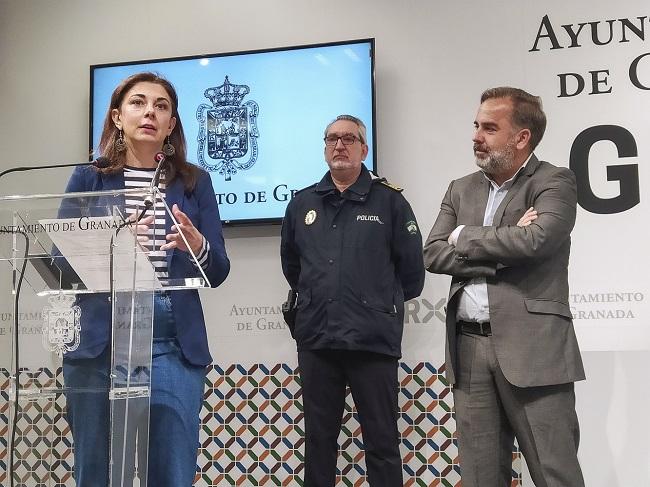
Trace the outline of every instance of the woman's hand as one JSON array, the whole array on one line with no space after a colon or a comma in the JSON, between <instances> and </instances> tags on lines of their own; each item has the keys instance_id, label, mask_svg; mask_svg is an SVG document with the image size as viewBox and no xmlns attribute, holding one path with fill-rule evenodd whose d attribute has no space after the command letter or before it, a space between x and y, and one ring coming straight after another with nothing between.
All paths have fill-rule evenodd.
<instances>
[{"instance_id":1,"label":"woman's hand","mask_svg":"<svg viewBox=\"0 0 650 487\"><path fill-rule=\"evenodd\" d=\"M137 215L133 214L128 216L125 222L133 231L137 232L137 240L139 244L143 246L150 245L150 239L148 233L150 229L150 225L154 224L154 216L152 215L143 217L139 221Z\"/></svg>"},{"instance_id":2,"label":"woman's hand","mask_svg":"<svg viewBox=\"0 0 650 487\"><path fill-rule=\"evenodd\" d=\"M194 255L198 255L202 248L203 244L203 236L195 227L186 214L179 209L177 203L172 206L172 212L179 225L172 225L171 232L165 236L168 242L160 247L161 250L167 250L176 248L180 250L188 252L189 250L181 236L181 232L185 237Z\"/></svg>"}]
</instances>

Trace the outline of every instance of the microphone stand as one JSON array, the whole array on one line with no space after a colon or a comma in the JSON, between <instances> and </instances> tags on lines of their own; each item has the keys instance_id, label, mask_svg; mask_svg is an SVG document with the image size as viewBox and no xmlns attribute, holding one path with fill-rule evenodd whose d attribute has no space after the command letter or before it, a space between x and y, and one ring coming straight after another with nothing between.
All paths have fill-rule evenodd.
<instances>
[{"instance_id":1,"label":"microphone stand","mask_svg":"<svg viewBox=\"0 0 650 487\"><path fill-rule=\"evenodd\" d=\"M154 158L158 164L151 182L148 193L143 199L144 208L134 221L124 220L118 227L115 232L111 237L109 251L109 293L111 305L111 321L113 321L116 303L117 292L115 288L115 273L114 269L115 265L115 239L121 230L126 226L130 224L135 224L137 233L137 225L143 218L148 210L154 207L155 199L155 194L158 190L158 186L163 167L166 163L166 155L162 152L157 152ZM127 422L124 423L123 430L124 443L126 443L126 436L129 406L130 402L127 397L124 416L125 415ZM131 350L129 350L129 356L127 368L127 391L130 387L131 375ZM124 481L125 470L124 472L125 462L126 446L123 444L122 453L122 461L121 481ZM113 327L111 327L111 353L115 354L115 337ZM131 325L129 341L131 347L133 339L133 328ZM112 470L108 475L113 475Z\"/></svg>"},{"instance_id":2,"label":"microphone stand","mask_svg":"<svg viewBox=\"0 0 650 487\"><path fill-rule=\"evenodd\" d=\"M153 159L158 163L149 187L148 193L143 199L143 205L144 207L141 213L133 220L125 219L118 227L115 236L119 233L121 229L128 225L135 223L136 224L143 219L147 211L154 206L155 198L155 194L158 190L158 185L164 165L166 165L166 155L162 152L157 152Z\"/></svg>"},{"instance_id":3,"label":"microphone stand","mask_svg":"<svg viewBox=\"0 0 650 487\"><path fill-rule=\"evenodd\" d=\"M162 170L166 164L166 155L162 152L157 152L155 156L154 155L154 160L158 163L149 187L149 193L144 199L144 203L145 209L142 214L144 214L145 211L153 206L155 199L155 192L158 188L159 181L161 176Z\"/></svg>"},{"instance_id":4,"label":"microphone stand","mask_svg":"<svg viewBox=\"0 0 650 487\"><path fill-rule=\"evenodd\" d=\"M92 165L99 168L107 167L109 163L106 158L101 157L93 161L78 163L54 164L47 165L29 166L23 166L11 168L0 172L0 178L8 174L15 172L22 172L34 170L47 169L52 169L68 167L85 166Z\"/></svg>"},{"instance_id":5,"label":"microphone stand","mask_svg":"<svg viewBox=\"0 0 650 487\"><path fill-rule=\"evenodd\" d=\"M14 367L13 376L9 379L13 381L13 393L9 400L13 402L13 416L10 420L11 428L11 432L9 440L9 461L6 470L10 483L11 487L15 486L14 479L14 461L16 433L19 403L20 374L19 345L19 335L18 331L19 323L18 319L19 313L19 303L20 293L25 272L27 260L27 256L29 252L29 239L26 232L21 230L11 231L2 230L0 233L14 234L18 233L24 236L25 242L25 247L23 261L18 280L14 277L14 288L13 319L12 336L14 359L12 366ZM14 270L14 274L18 271Z\"/></svg>"},{"instance_id":6,"label":"microphone stand","mask_svg":"<svg viewBox=\"0 0 650 487\"><path fill-rule=\"evenodd\" d=\"M21 233L25 239L25 249L22 267L18 275L18 281L14 275L15 291L13 312L14 314L14 320L12 334L12 338L14 349L14 358L15 374L13 378L14 382L13 398L9 399L13 401L14 407L11 434L9 441L9 461L7 467L7 472L10 486L14 487L14 455L16 435L16 425L19 403L20 373L19 346L19 335L18 331L19 325L19 304L20 292L25 272L27 260L29 253L29 239L26 233L20 230L11 232L2 230L0 233ZM15 172L25 172L33 170L62 168L65 167L88 166L92 165L98 168L108 167L110 163L106 158L101 157L93 161L78 163L54 164L31 166L23 166L11 168L0 172L0 178L8 174ZM15 275L19 271L14 270Z\"/></svg>"}]
</instances>

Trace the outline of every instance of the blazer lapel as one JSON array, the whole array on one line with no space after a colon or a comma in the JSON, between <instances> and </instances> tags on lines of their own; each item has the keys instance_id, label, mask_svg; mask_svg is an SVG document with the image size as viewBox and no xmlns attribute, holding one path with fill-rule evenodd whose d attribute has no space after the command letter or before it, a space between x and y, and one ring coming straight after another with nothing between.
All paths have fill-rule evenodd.
<instances>
[{"instance_id":1,"label":"blazer lapel","mask_svg":"<svg viewBox=\"0 0 650 487\"><path fill-rule=\"evenodd\" d=\"M180 178L176 178L165 190L165 200L171 212L174 204L177 204L180 210L183 211L184 193L184 187ZM171 233L171 229L173 222L170 215L166 213L166 234ZM171 267L171 261L174 251L167 252L167 261L168 271Z\"/></svg>"},{"instance_id":2,"label":"blazer lapel","mask_svg":"<svg viewBox=\"0 0 650 487\"><path fill-rule=\"evenodd\" d=\"M472 220L469 225L476 226L483 226L484 217L489 195L490 188L489 183L482 172L480 171L476 173L476 183L472 185L472 195L470 195L472 212Z\"/></svg>"},{"instance_id":3,"label":"blazer lapel","mask_svg":"<svg viewBox=\"0 0 650 487\"><path fill-rule=\"evenodd\" d=\"M508 204L521 188L529 177L534 173L540 164L539 160L533 154L523 170L518 175L501 203L494 214L493 225L499 225Z\"/></svg>"},{"instance_id":4,"label":"blazer lapel","mask_svg":"<svg viewBox=\"0 0 650 487\"><path fill-rule=\"evenodd\" d=\"M124 175L122 171L112 174L106 174L100 173L101 179L101 191L118 190L125 190ZM120 194L116 197L102 196L98 203L107 207L112 214L112 206L116 204L122 214L125 210L126 204L124 194Z\"/></svg>"}]
</instances>

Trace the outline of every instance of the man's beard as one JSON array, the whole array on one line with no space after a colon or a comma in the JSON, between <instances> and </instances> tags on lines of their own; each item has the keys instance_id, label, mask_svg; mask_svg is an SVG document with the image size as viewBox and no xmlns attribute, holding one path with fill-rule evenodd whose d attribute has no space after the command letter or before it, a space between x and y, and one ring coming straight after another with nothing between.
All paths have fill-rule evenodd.
<instances>
[{"instance_id":1,"label":"man's beard","mask_svg":"<svg viewBox=\"0 0 650 487\"><path fill-rule=\"evenodd\" d=\"M502 150L488 150L487 157L483 158L476 157L476 165L486 173L490 175L508 173L514 166L514 149L516 144L514 140L509 140L506 145ZM480 148L480 146L475 146L474 149Z\"/></svg>"}]
</instances>

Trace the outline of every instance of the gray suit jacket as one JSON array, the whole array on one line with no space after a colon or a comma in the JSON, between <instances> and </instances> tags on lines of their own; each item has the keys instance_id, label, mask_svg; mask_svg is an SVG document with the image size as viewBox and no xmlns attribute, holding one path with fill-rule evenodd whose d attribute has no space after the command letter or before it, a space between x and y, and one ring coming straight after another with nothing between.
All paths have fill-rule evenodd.
<instances>
[{"instance_id":1,"label":"gray suit jacket","mask_svg":"<svg viewBox=\"0 0 650 487\"><path fill-rule=\"evenodd\" d=\"M575 178L571 171L539 160L533 155L526 166L520 173L496 212L492 227L482 225L489 192L489 183L480 171L451 182L443 201L439 214L424 247L425 266L429 272L452 275L452 280L447 309L446 375L451 384L455 383L456 351L456 310L460 291L470 278L481 276L487 279L492 337L500 367L509 382L520 387L560 384L585 379L584 372L568 302L568 268L570 248L570 234L575 222L577 200ZM529 227L518 227L517 222L529 207L537 209L538 217ZM447 237L460 224L467 225L461 232L455 247L448 244Z\"/></svg>"}]
</instances>

